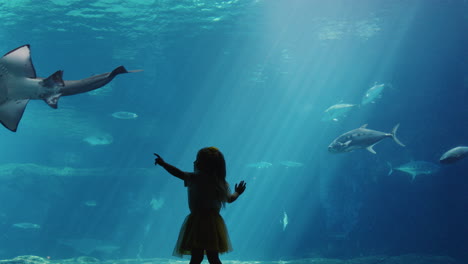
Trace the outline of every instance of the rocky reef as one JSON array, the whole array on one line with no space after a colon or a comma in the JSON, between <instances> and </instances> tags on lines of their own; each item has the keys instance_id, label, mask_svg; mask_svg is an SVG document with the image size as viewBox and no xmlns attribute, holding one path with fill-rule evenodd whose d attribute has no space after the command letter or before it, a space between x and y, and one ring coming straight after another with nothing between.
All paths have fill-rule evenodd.
<instances>
[{"instance_id":1,"label":"rocky reef","mask_svg":"<svg viewBox=\"0 0 468 264\"><path fill-rule=\"evenodd\" d=\"M223 263L228 264L461 264L452 258L443 256L437 256L408 254L408 255L394 256L372 256L349 259L338 259L316 258L312 258L292 260L264 261L257 260L253 261L223 260ZM36 256L26 255L28 256L19 256L12 259L0 260L0 264L84 264L169 264L188 263L187 259L183 260L163 258L141 259L128 259L106 260L100 260L93 257L83 256L75 258L55 260ZM207 263L206 259L204 263Z\"/></svg>"}]
</instances>

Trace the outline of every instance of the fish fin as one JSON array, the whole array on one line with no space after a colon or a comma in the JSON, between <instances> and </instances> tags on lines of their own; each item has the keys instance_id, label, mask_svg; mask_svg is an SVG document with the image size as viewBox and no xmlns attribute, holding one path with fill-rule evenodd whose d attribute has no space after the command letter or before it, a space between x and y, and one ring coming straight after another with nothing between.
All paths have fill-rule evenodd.
<instances>
[{"instance_id":1,"label":"fish fin","mask_svg":"<svg viewBox=\"0 0 468 264\"><path fill-rule=\"evenodd\" d=\"M10 51L1 58L2 64L12 73L18 76L22 76L30 78L36 78L36 72L33 65L30 54L30 48L29 44L27 44Z\"/></svg>"},{"instance_id":2,"label":"fish fin","mask_svg":"<svg viewBox=\"0 0 468 264\"><path fill-rule=\"evenodd\" d=\"M55 109L57 109L57 107L58 101L61 95L62 95L60 92L59 94L55 94L44 99L45 102L51 107Z\"/></svg>"},{"instance_id":3,"label":"fish fin","mask_svg":"<svg viewBox=\"0 0 468 264\"><path fill-rule=\"evenodd\" d=\"M0 121L5 127L14 132L16 132L18 124L21 119L27 104L29 101L29 99L25 99L23 100L11 100L4 103L0 105Z\"/></svg>"},{"instance_id":4,"label":"fish fin","mask_svg":"<svg viewBox=\"0 0 468 264\"><path fill-rule=\"evenodd\" d=\"M411 177L412 177L411 181L413 182L417 175L416 173L411 173Z\"/></svg>"},{"instance_id":5,"label":"fish fin","mask_svg":"<svg viewBox=\"0 0 468 264\"><path fill-rule=\"evenodd\" d=\"M387 162L387 164L390 168L390 170L387 175L389 176L390 175L393 173L393 168L390 162Z\"/></svg>"},{"instance_id":6,"label":"fish fin","mask_svg":"<svg viewBox=\"0 0 468 264\"><path fill-rule=\"evenodd\" d=\"M352 141L353 140L350 140L346 141L344 144L343 142L343 146L348 147L346 146L350 146L349 145Z\"/></svg>"},{"instance_id":7,"label":"fish fin","mask_svg":"<svg viewBox=\"0 0 468 264\"><path fill-rule=\"evenodd\" d=\"M64 71L60 70L54 73L47 78L41 81L40 84L45 87L52 88L59 86L57 87L64 87L64 82L62 78L63 74L63 72Z\"/></svg>"},{"instance_id":8,"label":"fish fin","mask_svg":"<svg viewBox=\"0 0 468 264\"><path fill-rule=\"evenodd\" d=\"M368 146L366 149L373 154L376 154L375 150L373 148L374 145L370 145L372 146Z\"/></svg>"},{"instance_id":9,"label":"fish fin","mask_svg":"<svg viewBox=\"0 0 468 264\"><path fill-rule=\"evenodd\" d=\"M365 128L369 125L367 124L365 124L360 127L361 128Z\"/></svg>"},{"instance_id":10,"label":"fish fin","mask_svg":"<svg viewBox=\"0 0 468 264\"><path fill-rule=\"evenodd\" d=\"M398 129L400 124L398 123L392 130L391 135L394 141L399 145L403 147L405 147L405 145L396 137L396 133Z\"/></svg>"}]
</instances>

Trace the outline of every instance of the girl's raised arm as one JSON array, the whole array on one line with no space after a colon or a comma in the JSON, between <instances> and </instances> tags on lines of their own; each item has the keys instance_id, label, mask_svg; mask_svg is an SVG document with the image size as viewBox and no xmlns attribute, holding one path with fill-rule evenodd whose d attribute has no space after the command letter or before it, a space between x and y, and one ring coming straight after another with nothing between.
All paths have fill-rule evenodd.
<instances>
[{"instance_id":1,"label":"girl's raised arm","mask_svg":"<svg viewBox=\"0 0 468 264\"><path fill-rule=\"evenodd\" d=\"M156 155L155 161L155 165L159 165L172 175L180 179L185 181L186 179L186 173L182 171L176 167L165 162L158 154L154 153L155 157Z\"/></svg>"}]
</instances>

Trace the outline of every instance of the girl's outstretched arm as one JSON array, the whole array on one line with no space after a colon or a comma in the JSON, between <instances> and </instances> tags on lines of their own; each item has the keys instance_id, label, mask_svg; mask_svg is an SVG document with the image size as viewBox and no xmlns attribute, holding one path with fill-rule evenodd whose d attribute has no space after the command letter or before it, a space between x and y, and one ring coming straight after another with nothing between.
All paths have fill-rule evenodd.
<instances>
[{"instance_id":1,"label":"girl's outstretched arm","mask_svg":"<svg viewBox=\"0 0 468 264\"><path fill-rule=\"evenodd\" d=\"M158 154L154 153L155 157L156 155L155 161L155 165L159 165L165 169L168 172L174 176L181 179L185 181L186 179L186 174L182 171L176 167L165 162Z\"/></svg>"},{"instance_id":2,"label":"girl's outstretched arm","mask_svg":"<svg viewBox=\"0 0 468 264\"><path fill-rule=\"evenodd\" d=\"M242 180L239 184L235 184L235 192L228 197L228 203L232 203L233 202L245 191L246 187L246 183L243 181Z\"/></svg>"}]
</instances>

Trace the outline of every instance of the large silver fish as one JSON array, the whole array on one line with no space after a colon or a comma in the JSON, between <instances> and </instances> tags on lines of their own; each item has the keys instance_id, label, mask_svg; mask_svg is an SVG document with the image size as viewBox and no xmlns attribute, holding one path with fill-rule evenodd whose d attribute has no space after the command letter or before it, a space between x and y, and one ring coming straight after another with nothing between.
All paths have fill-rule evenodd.
<instances>
[{"instance_id":1,"label":"large silver fish","mask_svg":"<svg viewBox=\"0 0 468 264\"><path fill-rule=\"evenodd\" d=\"M361 101L361 105L365 105L369 103L374 103L377 99L382 97L382 93L385 87L385 84L379 84L375 83L375 85L368 89L364 95Z\"/></svg>"},{"instance_id":2,"label":"large silver fish","mask_svg":"<svg viewBox=\"0 0 468 264\"><path fill-rule=\"evenodd\" d=\"M140 71L128 71L122 66L117 67L111 72L106 73L79 80L63 81L63 71L59 70L47 78L40 78L36 76L36 72L32 63L30 53L30 45L24 45L13 50L4 55L0 60L0 122L8 129L15 132L21 119L27 104L31 99L44 100L47 104L53 108L57 108L58 99L62 96L66 96L73 95L90 91L97 89L112 81L115 76L124 73L135 72Z\"/></svg>"},{"instance_id":3,"label":"large silver fish","mask_svg":"<svg viewBox=\"0 0 468 264\"><path fill-rule=\"evenodd\" d=\"M432 174L437 172L440 168L438 165L430 162L424 161L413 161L409 162L394 168L392 168L390 164L390 170L388 174L388 175L392 174L393 170L396 170L404 172L410 174L413 181L416 176L424 174Z\"/></svg>"},{"instance_id":4,"label":"large silver fish","mask_svg":"<svg viewBox=\"0 0 468 264\"><path fill-rule=\"evenodd\" d=\"M349 112L357 107L357 105L353 104L347 104L339 103L341 104L336 104L331 106L325 110L322 119L322 121L335 121L335 122L339 121L346 116Z\"/></svg>"},{"instance_id":5,"label":"large silver fish","mask_svg":"<svg viewBox=\"0 0 468 264\"><path fill-rule=\"evenodd\" d=\"M372 147L385 138L390 137L398 144L404 147L405 145L399 141L396 135L397 129L398 131L399 123L394 127L391 133L386 133L374 130L367 129L367 123L359 128L352 130L341 135L337 138L328 146L328 150L333 153L337 153L348 152L352 151L356 149L367 149L370 153L376 154Z\"/></svg>"},{"instance_id":6,"label":"large silver fish","mask_svg":"<svg viewBox=\"0 0 468 264\"><path fill-rule=\"evenodd\" d=\"M448 164L453 163L467 156L468 156L468 147L464 146L459 146L449 150L442 155L439 161L440 163L444 164Z\"/></svg>"}]
</instances>

